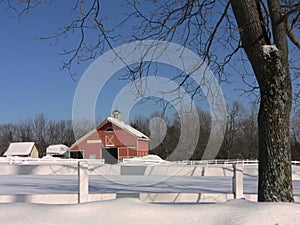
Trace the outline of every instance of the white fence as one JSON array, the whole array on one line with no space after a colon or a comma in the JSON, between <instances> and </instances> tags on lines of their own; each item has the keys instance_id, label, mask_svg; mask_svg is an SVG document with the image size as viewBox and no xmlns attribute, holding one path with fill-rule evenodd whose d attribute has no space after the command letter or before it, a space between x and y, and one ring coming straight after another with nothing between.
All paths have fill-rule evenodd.
<instances>
[{"instance_id":1,"label":"white fence","mask_svg":"<svg viewBox=\"0 0 300 225\"><path fill-rule=\"evenodd\" d=\"M168 165L109 165L101 163L96 163L96 161L74 161L72 162L66 162L46 164L32 164L28 163L24 165L0 164L0 176L10 176L29 175L40 176L38 175L49 176L64 175L76 176L78 180L78 188L77 193L71 194L52 194L0 195L0 202L16 202L20 201L25 202L56 204L72 204L111 199L117 198L117 193L107 193L93 194L89 193L89 176L129 176L136 175L143 176L143 179L147 179L147 177L154 176L170 177L175 176L189 176L198 177L202 176L217 177L231 177L232 181L232 192L227 194L221 193L186 193L182 192L176 193L142 193L138 192L136 196L143 201L148 202L220 202L236 198L244 198L256 201L256 195L244 195L243 182L244 176L253 176L257 175L257 170L247 168L241 163L237 163L222 165L201 166L172 164ZM293 179L300 180L300 172L293 174Z\"/></svg>"},{"instance_id":2,"label":"white fence","mask_svg":"<svg viewBox=\"0 0 300 225\"><path fill-rule=\"evenodd\" d=\"M190 160L176 161L175 163L181 164L192 165L203 165L220 164L235 164L237 163L245 165L246 164L258 164L258 160L242 159L215 159L213 160ZM291 164L294 165L300 165L300 161L292 161Z\"/></svg>"}]
</instances>

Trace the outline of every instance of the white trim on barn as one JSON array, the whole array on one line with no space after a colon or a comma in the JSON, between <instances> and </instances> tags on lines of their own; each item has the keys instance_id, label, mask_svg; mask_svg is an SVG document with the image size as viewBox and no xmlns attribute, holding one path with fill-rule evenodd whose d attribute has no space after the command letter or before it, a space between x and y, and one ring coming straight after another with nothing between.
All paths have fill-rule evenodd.
<instances>
[{"instance_id":1,"label":"white trim on barn","mask_svg":"<svg viewBox=\"0 0 300 225\"><path fill-rule=\"evenodd\" d=\"M91 140L87 140L87 144L98 144L103 142L99 139L100 140L95 140L89 139Z\"/></svg>"}]
</instances>

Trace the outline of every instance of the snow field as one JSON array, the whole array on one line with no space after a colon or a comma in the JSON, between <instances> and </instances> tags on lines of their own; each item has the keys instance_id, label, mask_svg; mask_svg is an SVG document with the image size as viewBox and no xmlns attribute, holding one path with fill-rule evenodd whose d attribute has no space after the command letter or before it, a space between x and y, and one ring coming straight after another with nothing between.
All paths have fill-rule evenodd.
<instances>
[{"instance_id":1,"label":"snow field","mask_svg":"<svg viewBox=\"0 0 300 225\"><path fill-rule=\"evenodd\" d=\"M120 224L127 225L180 225L184 224L195 225L221 225L225 224L232 225L263 225L267 224L274 225L295 225L299 224L300 218L300 204L294 203L257 203L244 200L232 200L225 203L207 204L164 204L144 203L136 199L123 198L114 200L74 205L55 205L33 204L20 203L0 204L0 213L1 221L5 221L5 224L10 225L28 224L33 225L48 225L52 224L77 225L87 224L108 225Z\"/></svg>"},{"instance_id":2,"label":"snow field","mask_svg":"<svg viewBox=\"0 0 300 225\"><path fill-rule=\"evenodd\" d=\"M231 193L231 177L171 176L166 179L159 175L159 171L151 170L154 176L145 176L135 175L134 167L125 169L126 176L118 176L114 173L122 172L113 166L109 170L105 167L99 170L108 172L103 176L90 175L89 193L93 194L100 193L116 193L123 198L78 204L55 204L5 203L0 204L0 219L9 225L28 224L32 225L65 224L79 225L84 224L99 224L148 225L165 224L180 225L184 224L199 225L203 224L208 225L230 224L228 225L260 224L283 225L288 224L293 225L300 224L300 203L260 203L247 201L242 199L229 201L222 203L153 203L145 201L141 201L136 198L126 198L126 194L133 194L137 192L152 193L170 193L174 192L197 193L210 192ZM54 176L20 175L22 176L1 176L0 195L7 194L25 194L38 193L42 194L57 193L77 193L77 175L69 176L58 175ZM257 185L256 174L250 166L245 166L244 171L244 193L256 193ZM300 186L298 181L294 181L295 194L299 195ZM177 173L183 175L190 170L186 168ZM294 166L293 171L298 174L300 167ZM177 169L173 167L170 171L174 174ZM210 174L208 169L205 173Z\"/></svg>"}]
</instances>

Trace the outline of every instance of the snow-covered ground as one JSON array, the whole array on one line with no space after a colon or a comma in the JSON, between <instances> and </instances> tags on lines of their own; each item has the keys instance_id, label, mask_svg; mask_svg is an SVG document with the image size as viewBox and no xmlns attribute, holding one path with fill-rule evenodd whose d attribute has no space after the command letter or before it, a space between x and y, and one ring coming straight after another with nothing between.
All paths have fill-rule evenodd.
<instances>
[{"instance_id":1,"label":"snow-covered ground","mask_svg":"<svg viewBox=\"0 0 300 225\"><path fill-rule=\"evenodd\" d=\"M165 179L165 177L157 176L89 176L89 191L91 194L100 193L141 193L145 192L158 193L174 193L178 192L187 193L232 193L232 189L231 178L227 177L188 177L176 176ZM0 195L15 194L68 194L77 193L78 189L77 176L27 176L1 176ZM257 178L244 178L244 194L257 194ZM294 181L294 194L300 197L300 181Z\"/></svg>"},{"instance_id":2,"label":"snow-covered ground","mask_svg":"<svg viewBox=\"0 0 300 225\"><path fill-rule=\"evenodd\" d=\"M95 224L100 225L155 225L180 225L184 224L193 225L199 225L203 224L208 225L261 225L294 225L299 224L300 218L300 204L292 203L256 203L243 200L232 200L225 203L207 204L162 204L144 203L136 199L123 198L109 201L105 201L75 205L55 205L33 204L20 203L0 204L0 212L1 224L12 225L26 224L35 225L46 225L51 224L56 225L60 224L69 225L79 225L86 224L91 225Z\"/></svg>"},{"instance_id":3,"label":"snow-covered ground","mask_svg":"<svg viewBox=\"0 0 300 225\"><path fill-rule=\"evenodd\" d=\"M178 192L185 193L232 193L232 177L188 176L164 176L124 175L89 175L89 191L91 194L102 193L141 193L145 192L156 193L174 193ZM78 192L78 176L62 175L50 176L22 175L14 176L0 176L1 181L0 190L0 195L17 194L73 194ZM257 176L253 175L244 176L244 194L257 194ZM300 196L300 180L293 180L294 193L296 196ZM245 174L249 171L257 171L257 165L244 165ZM293 166L293 173L299 174L300 170L300 166ZM139 166L133 166L132 168L137 168L135 172L139 171ZM213 167L221 166L223 165L213 165Z\"/></svg>"},{"instance_id":4,"label":"snow-covered ground","mask_svg":"<svg viewBox=\"0 0 300 225\"><path fill-rule=\"evenodd\" d=\"M184 224L199 225L220 224L239 225L248 224L293 225L300 224L300 203L260 203L243 200L231 200L224 203L153 203L140 201L136 198L123 198L127 195L119 195L123 197L111 200L70 205L63 205L24 203L0 203L0 210L1 224L28 224L32 225L65 224L79 225L84 224L96 224L111 225L115 224L132 225L137 224L141 225L168 224L180 225ZM207 177L177 176L165 178L158 176L141 176L137 175L123 176L112 176L89 176L89 190L90 194L99 193L117 193L164 192L207 193L211 192L224 193L232 193L231 177ZM53 194L58 193L62 194L77 193L78 186L77 176L45 176L21 175L19 176L0 176L0 195L11 194ZM257 187L257 178L252 176L244 176L244 193L256 193ZM294 194L300 196L300 181L294 181ZM300 166L293 166L293 172L299 172Z\"/></svg>"}]
</instances>

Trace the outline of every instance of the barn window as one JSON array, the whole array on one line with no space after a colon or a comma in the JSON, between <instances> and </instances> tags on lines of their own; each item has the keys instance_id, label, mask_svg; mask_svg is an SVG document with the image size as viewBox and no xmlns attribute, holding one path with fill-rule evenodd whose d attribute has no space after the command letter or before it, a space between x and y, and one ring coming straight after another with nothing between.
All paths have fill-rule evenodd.
<instances>
[{"instance_id":1,"label":"barn window","mask_svg":"<svg viewBox=\"0 0 300 225\"><path fill-rule=\"evenodd\" d=\"M83 151L70 151L70 158L79 159L83 159Z\"/></svg>"},{"instance_id":2,"label":"barn window","mask_svg":"<svg viewBox=\"0 0 300 225\"><path fill-rule=\"evenodd\" d=\"M106 146L114 146L114 136L112 135L107 135L106 137L105 135L105 140Z\"/></svg>"},{"instance_id":3,"label":"barn window","mask_svg":"<svg viewBox=\"0 0 300 225\"><path fill-rule=\"evenodd\" d=\"M94 154L90 154L89 157L89 159L96 159L96 155Z\"/></svg>"},{"instance_id":4,"label":"barn window","mask_svg":"<svg viewBox=\"0 0 300 225\"><path fill-rule=\"evenodd\" d=\"M113 132L115 130L111 127L108 127L106 130L106 132Z\"/></svg>"}]
</instances>

